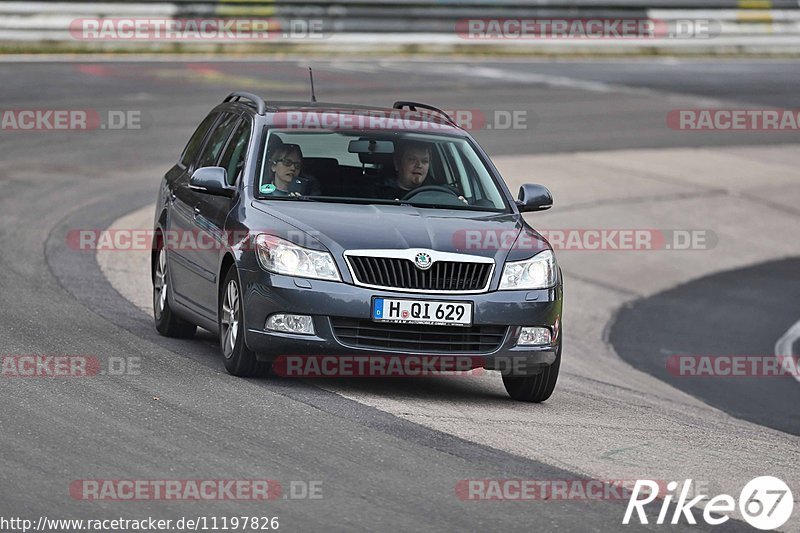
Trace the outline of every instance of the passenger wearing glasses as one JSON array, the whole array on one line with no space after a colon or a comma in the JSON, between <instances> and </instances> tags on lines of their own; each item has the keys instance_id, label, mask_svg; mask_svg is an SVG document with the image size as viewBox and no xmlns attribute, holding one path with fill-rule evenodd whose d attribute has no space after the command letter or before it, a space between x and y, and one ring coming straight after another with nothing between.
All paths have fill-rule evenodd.
<instances>
[{"instance_id":1,"label":"passenger wearing glasses","mask_svg":"<svg viewBox=\"0 0 800 533\"><path fill-rule=\"evenodd\" d=\"M269 149L269 157L268 166L270 179L260 186L260 193L275 196L291 196L320 195L319 183L314 177L301 175L303 164L303 155L299 145L279 142Z\"/></svg>"}]
</instances>

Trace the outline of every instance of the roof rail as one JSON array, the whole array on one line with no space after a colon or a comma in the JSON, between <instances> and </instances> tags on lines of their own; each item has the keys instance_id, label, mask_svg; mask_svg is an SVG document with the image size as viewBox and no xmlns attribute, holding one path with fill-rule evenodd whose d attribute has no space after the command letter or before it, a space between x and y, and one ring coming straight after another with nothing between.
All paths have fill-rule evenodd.
<instances>
[{"instance_id":1,"label":"roof rail","mask_svg":"<svg viewBox=\"0 0 800 533\"><path fill-rule=\"evenodd\" d=\"M419 108L435 112L444 117L449 124L455 127L460 127L446 112L436 107L422 103L410 101L396 101L393 105L393 109L402 109L406 107L411 111L415 111Z\"/></svg>"},{"instance_id":2,"label":"roof rail","mask_svg":"<svg viewBox=\"0 0 800 533\"><path fill-rule=\"evenodd\" d=\"M250 100L256 105L257 113L264 116L266 107L265 101L259 96L249 92L237 91L231 93L225 98L223 102L238 101L242 98Z\"/></svg>"}]
</instances>

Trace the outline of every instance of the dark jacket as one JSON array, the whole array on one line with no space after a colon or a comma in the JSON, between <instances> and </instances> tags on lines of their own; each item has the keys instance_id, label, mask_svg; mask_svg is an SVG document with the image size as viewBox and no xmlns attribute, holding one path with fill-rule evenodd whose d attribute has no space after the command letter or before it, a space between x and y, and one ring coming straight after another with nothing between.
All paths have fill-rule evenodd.
<instances>
[{"instance_id":1,"label":"dark jacket","mask_svg":"<svg viewBox=\"0 0 800 533\"><path fill-rule=\"evenodd\" d=\"M378 198L394 200L395 199L401 200L414 189L404 189L399 186L396 177L392 176L387 178L378 184L376 196ZM431 185L430 177L427 177L419 187Z\"/></svg>"}]
</instances>

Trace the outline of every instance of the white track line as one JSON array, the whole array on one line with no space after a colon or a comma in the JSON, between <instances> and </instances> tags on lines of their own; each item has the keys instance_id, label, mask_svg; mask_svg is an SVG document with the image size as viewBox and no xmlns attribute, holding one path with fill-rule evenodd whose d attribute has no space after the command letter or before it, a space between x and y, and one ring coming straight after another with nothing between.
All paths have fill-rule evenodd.
<instances>
[{"instance_id":1,"label":"white track line","mask_svg":"<svg viewBox=\"0 0 800 533\"><path fill-rule=\"evenodd\" d=\"M790 357L793 355L792 350L794 344L800 336L800 321L798 321L775 343L775 355L778 357ZM800 372L799 374L795 368L792 372L790 367L788 369L784 359L783 368L786 370L800 383ZM790 365L793 367L796 365Z\"/></svg>"}]
</instances>

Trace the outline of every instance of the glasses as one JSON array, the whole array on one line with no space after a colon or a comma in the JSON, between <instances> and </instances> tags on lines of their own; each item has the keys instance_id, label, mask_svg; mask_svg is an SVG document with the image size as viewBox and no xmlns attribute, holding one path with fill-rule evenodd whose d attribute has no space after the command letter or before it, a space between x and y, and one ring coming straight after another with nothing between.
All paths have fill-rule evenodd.
<instances>
[{"instance_id":1,"label":"glasses","mask_svg":"<svg viewBox=\"0 0 800 533\"><path fill-rule=\"evenodd\" d=\"M288 158L281 158L274 161L276 163L280 162L287 167L292 167L297 170L301 169L302 165L302 161L298 161L292 160Z\"/></svg>"}]
</instances>

